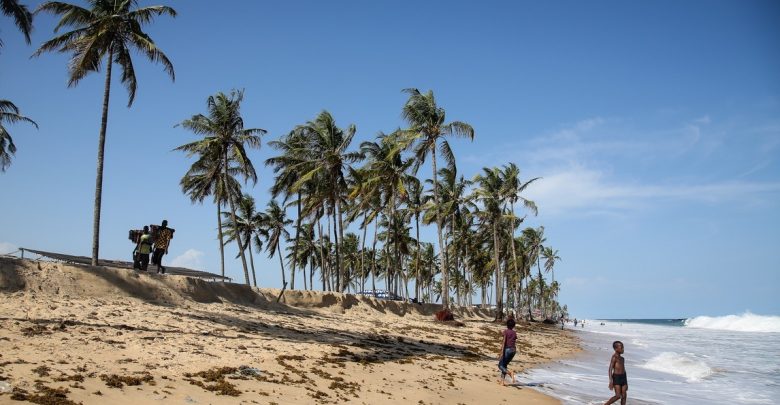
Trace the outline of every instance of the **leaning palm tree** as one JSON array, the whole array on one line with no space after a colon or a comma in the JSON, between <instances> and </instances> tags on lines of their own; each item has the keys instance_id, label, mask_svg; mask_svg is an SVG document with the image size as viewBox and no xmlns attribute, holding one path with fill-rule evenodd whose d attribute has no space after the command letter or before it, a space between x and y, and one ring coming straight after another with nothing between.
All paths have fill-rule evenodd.
<instances>
[{"instance_id":1,"label":"leaning palm tree","mask_svg":"<svg viewBox=\"0 0 780 405\"><path fill-rule=\"evenodd\" d=\"M17 149L10 134L3 124L6 123L12 124L18 122L27 122L38 128L38 125L31 119L20 114L18 109L11 101L5 100L0 100L0 172L5 172L11 163L11 160Z\"/></svg>"},{"instance_id":2,"label":"leaning palm tree","mask_svg":"<svg viewBox=\"0 0 780 405\"><path fill-rule=\"evenodd\" d=\"M244 123L240 111L240 106L243 99L243 91L232 90L229 96L221 92L207 99L208 116L201 114L197 114L179 124L198 135L202 135L203 139L179 146L175 150L186 152L190 156L195 154L222 162L221 166L225 184L229 183L229 167L232 161L236 164L238 171L245 181L257 182L257 175L253 165L247 154L246 147L255 148L260 148L261 144L260 135L265 134L265 130L257 128L244 128ZM236 237L242 262L246 284L250 285L248 268L244 251L244 241L240 232L236 230ZM235 196L231 193L227 193L227 198L231 211L232 223L237 224Z\"/></svg>"},{"instance_id":3,"label":"leaning palm tree","mask_svg":"<svg viewBox=\"0 0 780 405\"><path fill-rule=\"evenodd\" d=\"M20 4L18 0L0 0L0 12L5 15L11 18L17 27L25 37L27 44L31 43L30 35L33 27L32 26L33 15L24 4ZM0 38L0 48L3 48L3 42Z\"/></svg>"},{"instance_id":4,"label":"leaning palm tree","mask_svg":"<svg viewBox=\"0 0 780 405\"><path fill-rule=\"evenodd\" d=\"M416 162L415 171L423 164L427 156L431 154L432 170L432 176L434 183L433 193L436 205L439 205L439 187L437 177L437 147L447 164L454 165L455 157L445 137L449 135L464 137L474 140L474 129L467 123L456 121L445 123L445 110L437 105L432 90L424 94L417 89L410 88L402 91L409 94L409 98L403 108L402 115L411 127L403 131L407 136L407 145L413 147ZM437 212L436 217L439 251L446 252L442 232L443 224L441 215ZM443 286L449 286L448 271L446 260L440 260ZM449 308L449 294L447 293L442 295L445 308Z\"/></svg>"},{"instance_id":5,"label":"leaning palm tree","mask_svg":"<svg viewBox=\"0 0 780 405\"><path fill-rule=\"evenodd\" d=\"M99 137L94 207L92 253L92 265L98 265L100 218L102 195L104 156L112 68L115 63L122 69L121 81L129 92L128 108L132 105L136 92L137 82L130 50L135 50L144 55L151 61L161 63L171 79L175 79L173 66L166 56L146 33L142 31L143 26L153 21L155 16L166 14L175 17L176 13L173 8L165 6L156 6L137 8L137 0L112 1L102 0L91 0L89 9L67 3L54 1L46 2L39 6L35 13L42 11L60 15L61 19L54 30L55 34L61 27L69 27L74 29L42 44L33 56L52 51L72 54L69 66L69 87L76 86L89 72L99 72L105 61L106 67L101 124Z\"/></svg>"}]
</instances>

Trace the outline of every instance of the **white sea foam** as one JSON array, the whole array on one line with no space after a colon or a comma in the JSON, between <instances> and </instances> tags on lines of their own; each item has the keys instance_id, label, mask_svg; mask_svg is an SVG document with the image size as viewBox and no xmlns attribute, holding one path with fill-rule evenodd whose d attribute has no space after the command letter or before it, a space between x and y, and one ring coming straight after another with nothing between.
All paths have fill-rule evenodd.
<instances>
[{"instance_id":1,"label":"white sea foam","mask_svg":"<svg viewBox=\"0 0 780 405\"><path fill-rule=\"evenodd\" d=\"M688 355L671 352L664 352L647 361L642 367L651 370L677 375L682 377L690 382L699 381L711 375L714 371L705 362L696 359Z\"/></svg>"},{"instance_id":2,"label":"white sea foam","mask_svg":"<svg viewBox=\"0 0 780 405\"><path fill-rule=\"evenodd\" d=\"M685 320L685 327L722 330L744 332L773 332L780 333L780 316L770 316L758 315L748 312L746 312L741 315L732 315L716 317L701 316Z\"/></svg>"}]
</instances>

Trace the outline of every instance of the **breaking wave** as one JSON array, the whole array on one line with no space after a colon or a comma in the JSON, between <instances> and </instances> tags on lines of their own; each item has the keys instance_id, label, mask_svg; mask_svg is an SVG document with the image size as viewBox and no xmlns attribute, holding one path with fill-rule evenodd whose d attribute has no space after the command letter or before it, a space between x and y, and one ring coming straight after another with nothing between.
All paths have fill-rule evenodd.
<instances>
[{"instance_id":1,"label":"breaking wave","mask_svg":"<svg viewBox=\"0 0 780 405\"><path fill-rule=\"evenodd\" d=\"M673 352L664 352L647 361L642 367L651 370L677 375L682 377L690 382L699 381L713 374L713 369L704 362L691 357Z\"/></svg>"},{"instance_id":2,"label":"breaking wave","mask_svg":"<svg viewBox=\"0 0 780 405\"><path fill-rule=\"evenodd\" d=\"M780 333L780 316L773 316L757 315L749 312L739 315L732 315L717 317L701 316L687 319L684 324L686 327L744 332L773 332Z\"/></svg>"}]
</instances>

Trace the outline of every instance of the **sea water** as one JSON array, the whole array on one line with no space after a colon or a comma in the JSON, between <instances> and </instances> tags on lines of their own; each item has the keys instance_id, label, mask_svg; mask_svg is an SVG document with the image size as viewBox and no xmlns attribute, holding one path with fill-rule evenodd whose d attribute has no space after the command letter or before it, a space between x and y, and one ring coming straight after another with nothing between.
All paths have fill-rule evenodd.
<instances>
[{"instance_id":1,"label":"sea water","mask_svg":"<svg viewBox=\"0 0 780 405\"><path fill-rule=\"evenodd\" d=\"M613 352L612 341L619 340L625 344L625 362L628 379L628 404L780 404L780 317L745 314L720 317L697 317L689 319L639 320L587 320L584 328L576 328L584 350L580 355L532 370L517 376L518 382L534 385L539 384L538 390L560 399L566 404L602 404L614 393L608 389L608 365Z\"/></svg>"}]
</instances>

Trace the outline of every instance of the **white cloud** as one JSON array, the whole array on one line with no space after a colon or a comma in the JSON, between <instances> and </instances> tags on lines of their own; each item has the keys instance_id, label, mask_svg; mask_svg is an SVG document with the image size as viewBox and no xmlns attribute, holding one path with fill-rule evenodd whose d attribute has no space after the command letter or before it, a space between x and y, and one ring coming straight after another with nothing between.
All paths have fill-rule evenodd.
<instances>
[{"instance_id":1,"label":"white cloud","mask_svg":"<svg viewBox=\"0 0 780 405\"><path fill-rule=\"evenodd\" d=\"M551 171L542 175L542 179L530 185L526 191L526 197L536 202L544 214L556 214L576 212L599 213L636 209L648 204L663 201L692 201L706 203L744 202L754 198L759 198L764 194L780 192L780 182L727 181L704 184L631 184L610 179L606 172L579 165Z\"/></svg>"},{"instance_id":2,"label":"white cloud","mask_svg":"<svg viewBox=\"0 0 780 405\"><path fill-rule=\"evenodd\" d=\"M18 248L15 244L7 242L0 242L0 254L6 254L14 252L19 249Z\"/></svg>"},{"instance_id":3,"label":"white cloud","mask_svg":"<svg viewBox=\"0 0 780 405\"><path fill-rule=\"evenodd\" d=\"M195 249L189 249L182 254L176 257L171 261L170 266L177 267L183 267L196 270L203 270L204 266L203 261L204 253Z\"/></svg>"}]
</instances>

